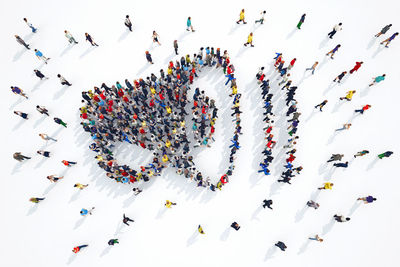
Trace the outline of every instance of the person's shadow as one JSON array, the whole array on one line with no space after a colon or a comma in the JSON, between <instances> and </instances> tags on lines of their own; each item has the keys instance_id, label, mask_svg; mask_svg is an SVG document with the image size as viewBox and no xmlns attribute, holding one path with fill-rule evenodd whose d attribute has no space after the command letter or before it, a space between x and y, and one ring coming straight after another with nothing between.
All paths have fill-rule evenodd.
<instances>
[{"instance_id":1,"label":"person's shadow","mask_svg":"<svg viewBox=\"0 0 400 267\"><path fill-rule=\"evenodd\" d=\"M290 39L299 29L296 27L287 35L286 40Z\"/></svg>"},{"instance_id":2,"label":"person's shadow","mask_svg":"<svg viewBox=\"0 0 400 267\"><path fill-rule=\"evenodd\" d=\"M76 258L76 256L77 256L74 252L69 258L67 262L67 265L71 264Z\"/></svg>"},{"instance_id":3,"label":"person's shadow","mask_svg":"<svg viewBox=\"0 0 400 267\"><path fill-rule=\"evenodd\" d=\"M367 167L366 170L368 171L372 169L376 164L378 162L379 158L375 158Z\"/></svg>"},{"instance_id":4,"label":"person's shadow","mask_svg":"<svg viewBox=\"0 0 400 267\"><path fill-rule=\"evenodd\" d=\"M165 206L161 206L163 207L160 207L159 212L157 214L156 219L158 219L162 218L165 213L167 209Z\"/></svg>"},{"instance_id":5,"label":"person's shadow","mask_svg":"<svg viewBox=\"0 0 400 267\"><path fill-rule=\"evenodd\" d=\"M186 246L188 247L195 243L197 240L197 238L199 234L198 230L195 230L193 234L191 235L187 241L187 245Z\"/></svg>"},{"instance_id":6,"label":"person's shadow","mask_svg":"<svg viewBox=\"0 0 400 267\"><path fill-rule=\"evenodd\" d=\"M74 230L81 226L83 223L85 219L84 215L83 217L82 215L81 217L76 223L74 227Z\"/></svg>"},{"instance_id":7,"label":"person's shadow","mask_svg":"<svg viewBox=\"0 0 400 267\"><path fill-rule=\"evenodd\" d=\"M126 39L130 32L128 28L126 31L124 31L118 39L118 42L120 42Z\"/></svg>"},{"instance_id":8,"label":"person's shadow","mask_svg":"<svg viewBox=\"0 0 400 267\"><path fill-rule=\"evenodd\" d=\"M110 249L111 251L111 246L110 245L108 246L104 249L100 255L100 257L102 257L109 253Z\"/></svg>"},{"instance_id":9,"label":"person's shadow","mask_svg":"<svg viewBox=\"0 0 400 267\"><path fill-rule=\"evenodd\" d=\"M374 36L370 41L367 46L367 50L368 50L376 43L377 37Z\"/></svg>"},{"instance_id":10,"label":"person's shadow","mask_svg":"<svg viewBox=\"0 0 400 267\"><path fill-rule=\"evenodd\" d=\"M16 53L13 58L13 62L15 62L27 51L29 50L25 48L23 48L23 49Z\"/></svg>"},{"instance_id":11,"label":"person's shadow","mask_svg":"<svg viewBox=\"0 0 400 267\"><path fill-rule=\"evenodd\" d=\"M362 204L362 202L360 201L356 201L353 205L350 210L349 215L350 217Z\"/></svg>"},{"instance_id":12,"label":"person's shadow","mask_svg":"<svg viewBox=\"0 0 400 267\"><path fill-rule=\"evenodd\" d=\"M231 231L230 227L226 228L226 230L221 234L220 238L222 241L226 241L227 240L229 236Z\"/></svg>"},{"instance_id":13,"label":"person's shadow","mask_svg":"<svg viewBox=\"0 0 400 267\"><path fill-rule=\"evenodd\" d=\"M33 214L38 208L38 203L34 203L36 204L30 208L27 213L27 216L29 216Z\"/></svg>"},{"instance_id":14,"label":"person's shadow","mask_svg":"<svg viewBox=\"0 0 400 267\"><path fill-rule=\"evenodd\" d=\"M300 248L298 252L298 255L304 253L306 250L311 241L311 240L307 238L306 242L304 242L302 246Z\"/></svg>"},{"instance_id":15,"label":"person's shadow","mask_svg":"<svg viewBox=\"0 0 400 267\"><path fill-rule=\"evenodd\" d=\"M274 245L275 246L270 247L267 252L264 258L264 261L266 261L273 258L275 253L276 253L277 249L278 248Z\"/></svg>"},{"instance_id":16,"label":"person's shadow","mask_svg":"<svg viewBox=\"0 0 400 267\"><path fill-rule=\"evenodd\" d=\"M324 235L328 233L330 231L331 231L335 223L335 222L332 218L329 223L324 226L323 225L323 229L322 234Z\"/></svg>"},{"instance_id":17,"label":"person's shadow","mask_svg":"<svg viewBox=\"0 0 400 267\"><path fill-rule=\"evenodd\" d=\"M71 49L74 45L75 44L70 44L60 53L60 57L61 57L67 54Z\"/></svg>"}]
</instances>

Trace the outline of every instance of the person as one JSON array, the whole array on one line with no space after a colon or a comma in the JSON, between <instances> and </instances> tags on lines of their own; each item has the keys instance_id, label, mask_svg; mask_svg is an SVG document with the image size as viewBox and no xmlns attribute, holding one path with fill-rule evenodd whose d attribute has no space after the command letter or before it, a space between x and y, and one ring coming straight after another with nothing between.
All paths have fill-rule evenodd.
<instances>
[{"instance_id":1,"label":"person","mask_svg":"<svg viewBox=\"0 0 400 267\"><path fill-rule=\"evenodd\" d=\"M159 35L155 32L157 31L153 31L152 37L153 41L154 44L155 42L159 44L160 46L161 44L158 39L159 37Z\"/></svg>"},{"instance_id":2,"label":"person","mask_svg":"<svg viewBox=\"0 0 400 267\"><path fill-rule=\"evenodd\" d=\"M123 223L129 226L128 222L134 222L134 220L133 220L128 217L124 215L126 214L123 214Z\"/></svg>"},{"instance_id":3,"label":"person","mask_svg":"<svg viewBox=\"0 0 400 267\"><path fill-rule=\"evenodd\" d=\"M139 194L143 191L141 189L137 188L133 188L132 190L136 196L137 195Z\"/></svg>"},{"instance_id":4,"label":"person","mask_svg":"<svg viewBox=\"0 0 400 267\"><path fill-rule=\"evenodd\" d=\"M322 108L327 104L328 100L324 100L324 101L314 107L314 108L318 108L319 106L319 108L322 113Z\"/></svg>"},{"instance_id":5,"label":"person","mask_svg":"<svg viewBox=\"0 0 400 267\"><path fill-rule=\"evenodd\" d=\"M75 187L79 189L82 190L88 186L88 184L84 185L79 183L75 183L77 184L74 184L74 188Z\"/></svg>"},{"instance_id":6,"label":"person","mask_svg":"<svg viewBox=\"0 0 400 267\"><path fill-rule=\"evenodd\" d=\"M247 22L245 22L245 11L246 10L242 9L239 16L239 20L235 23L239 24L241 21L243 24L247 24Z\"/></svg>"},{"instance_id":7,"label":"person","mask_svg":"<svg viewBox=\"0 0 400 267\"><path fill-rule=\"evenodd\" d=\"M19 44L23 45L26 49L30 50L29 44L26 43L20 36L16 35L15 36L16 40Z\"/></svg>"},{"instance_id":8,"label":"person","mask_svg":"<svg viewBox=\"0 0 400 267\"><path fill-rule=\"evenodd\" d=\"M174 40L173 44L176 55L178 55L178 44L177 40Z\"/></svg>"},{"instance_id":9,"label":"person","mask_svg":"<svg viewBox=\"0 0 400 267\"><path fill-rule=\"evenodd\" d=\"M353 96L356 92L355 90L351 91L348 91L345 97L341 97L338 99L342 100L346 99L347 101L351 101Z\"/></svg>"},{"instance_id":10,"label":"person","mask_svg":"<svg viewBox=\"0 0 400 267\"><path fill-rule=\"evenodd\" d=\"M50 175L46 177L48 178L46 179L48 179L52 182L57 182L59 180L64 178L64 176L57 177L54 175Z\"/></svg>"},{"instance_id":11,"label":"person","mask_svg":"<svg viewBox=\"0 0 400 267\"><path fill-rule=\"evenodd\" d=\"M331 40L333 37L337 32L342 30L342 23L340 23L334 26L332 31L328 33L328 36Z\"/></svg>"},{"instance_id":12,"label":"person","mask_svg":"<svg viewBox=\"0 0 400 267\"><path fill-rule=\"evenodd\" d=\"M46 198L41 198L33 197L28 200L34 203L38 203Z\"/></svg>"},{"instance_id":13,"label":"person","mask_svg":"<svg viewBox=\"0 0 400 267\"><path fill-rule=\"evenodd\" d=\"M347 71L345 71L343 72L336 77L333 81L334 82L338 82L339 84L342 79L347 73Z\"/></svg>"},{"instance_id":14,"label":"person","mask_svg":"<svg viewBox=\"0 0 400 267\"><path fill-rule=\"evenodd\" d=\"M108 241L108 245L110 245L114 246L114 244L118 244L119 243L118 239L111 239Z\"/></svg>"},{"instance_id":15,"label":"person","mask_svg":"<svg viewBox=\"0 0 400 267\"><path fill-rule=\"evenodd\" d=\"M258 23L263 24L266 12L265 10L260 13L261 16L259 20L255 20L255 23Z\"/></svg>"},{"instance_id":16,"label":"person","mask_svg":"<svg viewBox=\"0 0 400 267\"><path fill-rule=\"evenodd\" d=\"M368 204L373 202L377 200L375 197L371 196L366 196L368 197L362 197L357 199L357 200L361 200L365 203L363 204Z\"/></svg>"},{"instance_id":17,"label":"person","mask_svg":"<svg viewBox=\"0 0 400 267\"><path fill-rule=\"evenodd\" d=\"M344 163L339 162L341 163L335 163L332 165L336 167L340 167L347 168L348 166L348 161L347 161Z\"/></svg>"},{"instance_id":18,"label":"person","mask_svg":"<svg viewBox=\"0 0 400 267\"><path fill-rule=\"evenodd\" d=\"M286 251L285 250L287 247L284 242L280 241L279 241L274 245L276 246L282 250L282 251Z\"/></svg>"},{"instance_id":19,"label":"person","mask_svg":"<svg viewBox=\"0 0 400 267\"><path fill-rule=\"evenodd\" d=\"M43 60L45 63L46 65L47 63L47 62L50 58L45 57L42 52L37 49L33 50L35 51L35 54L39 60Z\"/></svg>"},{"instance_id":20,"label":"person","mask_svg":"<svg viewBox=\"0 0 400 267\"><path fill-rule=\"evenodd\" d=\"M301 25L303 24L305 20L306 14L303 14L300 19L297 25L297 28L300 29L301 29Z\"/></svg>"},{"instance_id":21,"label":"person","mask_svg":"<svg viewBox=\"0 0 400 267\"><path fill-rule=\"evenodd\" d=\"M313 207L311 208L318 209L320 206L320 204L312 200L310 200L305 204L309 207Z\"/></svg>"},{"instance_id":22,"label":"person","mask_svg":"<svg viewBox=\"0 0 400 267\"><path fill-rule=\"evenodd\" d=\"M378 155L378 158L381 159L385 157L389 157L394 153L391 151L387 151Z\"/></svg>"},{"instance_id":23,"label":"person","mask_svg":"<svg viewBox=\"0 0 400 267\"><path fill-rule=\"evenodd\" d=\"M38 105L37 104L36 109L39 113L44 114L48 116L49 116L48 111L44 106L40 106Z\"/></svg>"},{"instance_id":24,"label":"person","mask_svg":"<svg viewBox=\"0 0 400 267\"><path fill-rule=\"evenodd\" d=\"M39 135L42 139L47 141L50 140L57 142L57 140L51 137L44 133L40 133Z\"/></svg>"},{"instance_id":25,"label":"person","mask_svg":"<svg viewBox=\"0 0 400 267\"><path fill-rule=\"evenodd\" d=\"M27 120L28 118L28 114L20 111L14 111L14 115L15 114L19 116L22 117L22 118Z\"/></svg>"},{"instance_id":26,"label":"person","mask_svg":"<svg viewBox=\"0 0 400 267\"><path fill-rule=\"evenodd\" d=\"M363 150L359 152L358 152L354 155L354 159L355 158L359 156L363 156L369 154L369 151L367 150Z\"/></svg>"},{"instance_id":27,"label":"person","mask_svg":"<svg viewBox=\"0 0 400 267\"><path fill-rule=\"evenodd\" d=\"M69 43L79 44L78 43L69 31L65 30L64 29L65 37L68 39Z\"/></svg>"},{"instance_id":28,"label":"person","mask_svg":"<svg viewBox=\"0 0 400 267\"><path fill-rule=\"evenodd\" d=\"M87 245L82 245L74 247L72 251L75 253L78 253L82 248L87 247L89 246Z\"/></svg>"},{"instance_id":29,"label":"person","mask_svg":"<svg viewBox=\"0 0 400 267\"><path fill-rule=\"evenodd\" d=\"M340 216L336 214L333 216L336 221L339 222L345 222L350 221L350 218L348 217L343 216L343 215Z\"/></svg>"},{"instance_id":30,"label":"person","mask_svg":"<svg viewBox=\"0 0 400 267\"><path fill-rule=\"evenodd\" d=\"M237 232L240 228L240 226L237 222L233 222L231 225L231 227L235 229Z\"/></svg>"},{"instance_id":31,"label":"person","mask_svg":"<svg viewBox=\"0 0 400 267\"><path fill-rule=\"evenodd\" d=\"M395 38L399 33L397 32L395 33L391 36L385 40L380 43L381 44L387 43L385 45L386 48L388 48L388 46L393 39L395 39Z\"/></svg>"},{"instance_id":32,"label":"person","mask_svg":"<svg viewBox=\"0 0 400 267\"><path fill-rule=\"evenodd\" d=\"M129 17L129 15L126 15L126 17L124 23L125 25L129 30L130 31L132 32L132 23Z\"/></svg>"},{"instance_id":33,"label":"person","mask_svg":"<svg viewBox=\"0 0 400 267\"><path fill-rule=\"evenodd\" d=\"M16 86L11 86L11 91L15 94L21 95L22 96L26 98L27 100L28 98L28 97L23 91L23 90Z\"/></svg>"},{"instance_id":34,"label":"person","mask_svg":"<svg viewBox=\"0 0 400 267\"><path fill-rule=\"evenodd\" d=\"M343 124L343 127L341 128L336 129L335 131L347 130L353 125L350 123L346 123L348 124Z\"/></svg>"},{"instance_id":35,"label":"person","mask_svg":"<svg viewBox=\"0 0 400 267\"><path fill-rule=\"evenodd\" d=\"M150 53L148 52L150 51L146 51L145 53L147 61L152 64L155 64L152 62L152 58Z\"/></svg>"},{"instance_id":36,"label":"person","mask_svg":"<svg viewBox=\"0 0 400 267\"><path fill-rule=\"evenodd\" d=\"M96 207L93 207L89 210L82 208L80 212L81 216L85 216L89 214L90 215L92 215L92 213L95 208Z\"/></svg>"},{"instance_id":37,"label":"person","mask_svg":"<svg viewBox=\"0 0 400 267\"><path fill-rule=\"evenodd\" d=\"M318 61L317 61L311 66L313 67L307 68L306 67L306 71L311 70L312 70L312 74L314 74L317 64L318 66Z\"/></svg>"},{"instance_id":38,"label":"person","mask_svg":"<svg viewBox=\"0 0 400 267\"><path fill-rule=\"evenodd\" d=\"M187 22L187 29L185 30L189 31L192 30L190 31L195 32L195 30L193 28L191 21L191 17L188 17Z\"/></svg>"},{"instance_id":39,"label":"person","mask_svg":"<svg viewBox=\"0 0 400 267\"><path fill-rule=\"evenodd\" d=\"M335 46L335 48L330 51L326 54L326 56L331 55L331 59L335 59L333 58L334 54L338 51L338 49L342 46L339 44Z\"/></svg>"},{"instance_id":40,"label":"person","mask_svg":"<svg viewBox=\"0 0 400 267\"><path fill-rule=\"evenodd\" d=\"M41 79L42 81L43 78L48 79L49 79L49 78L45 76L42 72L36 69L34 71L35 75Z\"/></svg>"},{"instance_id":41,"label":"person","mask_svg":"<svg viewBox=\"0 0 400 267\"><path fill-rule=\"evenodd\" d=\"M273 204L273 200L268 200L264 199L263 201L263 205L262 205L265 210L265 207L267 207L272 210L273 208L270 206Z\"/></svg>"},{"instance_id":42,"label":"person","mask_svg":"<svg viewBox=\"0 0 400 267\"><path fill-rule=\"evenodd\" d=\"M341 154L332 154L331 158L326 162L336 161L340 161L343 157L345 155Z\"/></svg>"},{"instance_id":43,"label":"person","mask_svg":"<svg viewBox=\"0 0 400 267\"><path fill-rule=\"evenodd\" d=\"M358 70L361 66L363 63L361 60L360 62L356 62L355 67L354 65L353 69L350 70L350 74L351 74L355 71L359 71Z\"/></svg>"},{"instance_id":44,"label":"person","mask_svg":"<svg viewBox=\"0 0 400 267\"><path fill-rule=\"evenodd\" d=\"M66 123L62 121L62 119L55 117L54 120L56 123L61 125L65 127L66 128L67 128L67 124Z\"/></svg>"},{"instance_id":45,"label":"person","mask_svg":"<svg viewBox=\"0 0 400 267\"><path fill-rule=\"evenodd\" d=\"M327 189L331 190L334 184L329 182L325 182L323 187L319 187L318 190L329 190Z\"/></svg>"},{"instance_id":46,"label":"person","mask_svg":"<svg viewBox=\"0 0 400 267\"><path fill-rule=\"evenodd\" d=\"M200 226L202 225L198 225L198 232L201 234L205 234L205 232L204 232L202 227Z\"/></svg>"},{"instance_id":47,"label":"person","mask_svg":"<svg viewBox=\"0 0 400 267\"><path fill-rule=\"evenodd\" d=\"M358 112L362 114L364 113L364 111L368 110L371 106L372 105L367 105L369 104L365 105L361 108L363 109L358 109L354 111L357 112Z\"/></svg>"},{"instance_id":48,"label":"person","mask_svg":"<svg viewBox=\"0 0 400 267\"><path fill-rule=\"evenodd\" d=\"M65 166L70 167L73 165L77 164L77 162L70 161L64 160L61 161Z\"/></svg>"},{"instance_id":49,"label":"person","mask_svg":"<svg viewBox=\"0 0 400 267\"><path fill-rule=\"evenodd\" d=\"M252 31L249 35L246 43L244 43L244 46L247 46L249 43L251 47L254 47L253 42L252 44L253 39L253 35Z\"/></svg>"},{"instance_id":50,"label":"person","mask_svg":"<svg viewBox=\"0 0 400 267\"><path fill-rule=\"evenodd\" d=\"M35 28L32 24L27 21L27 18L23 18L23 20L32 31L32 33L36 33L37 29L38 28Z\"/></svg>"},{"instance_id":51,"label":"person","mask_svg":"<svg viewBox=\"0 0 400 267\"><path fill-rule=\"evenodd\" d=\"M323 239L318 236L318 234L312 237L307 238L310 240L320 241L318 242L323 242Z\"/></svg>"},{"instance_id":52,"label":"person","mask_svg":"<svg viewBox=\"0 0 400 267\"><path fill-rule=\"evenodd\" d=\"M383 75L378 76L374 78L373 77L373 82L368 86L370 87L372 86L376 83L378 83L384 80L385 80L385 78L386 74L381 74Z\"/></svg>"},{"instance_id":53,"label":"person","mask_svg":"<svg viewBox=\"0 0 400 267\"><path fill-rule=\"evenodd\" d=\"M177 204L168 200L167 199L165 204L164 204L167 208L171 208L172 205L176 205Z\"/></svg>"},{"instance_id":54,"label":"person","mask_svg":"<svg viewBox=\"0 0 400 267\"><path fill-rule=\"evenodd\" d=\"M31 159L31 157L28 157L21 154L21 152L16 152L13 154L13 158L16 160L21 162L26 159Z\"/></svg>"},{"instance_id":55,"label":"person","mask_svg":"<svg viewBox=\"0 0 400 267\"><path fill-rule=\"evenodd\" d=\"M58 79L59 78L62 85L72 86L73 85L69 83L64 77L59 74L57 74Z\"/></svg>"},{"instance_id":56,"label":"person","mask_svg":"<svg viewBox=\"0 0 400 267\"><path fill-rule=\"evenodd\" d=\"M93 46L98 46L98 44L94 42L94 41L90 34L86 33L85 32L86 41L91 42L89 43Z\"/></svg>"},{"instance_id":57,"label":"person","mask_svg":"<svg viewBox=\"0 0 400 267\"><path fill-rule=\"evenodd\" d=\"M39 150L38 149L37 154L42 155L45 157L48 157L49 159L50 155L50 152L49 151Z\"/></svg>"},{"instance_id":58,"label":"person","mask_svg":"<svg viewBox=\"0 0 400 267\"><path fill-rule=\"evenodd\" d=\"M379 33L376 34L375 37L379 37L379 36L384 34L391 28L392 24L391 24L384 26Z\"/></svg>"}]
</instances>

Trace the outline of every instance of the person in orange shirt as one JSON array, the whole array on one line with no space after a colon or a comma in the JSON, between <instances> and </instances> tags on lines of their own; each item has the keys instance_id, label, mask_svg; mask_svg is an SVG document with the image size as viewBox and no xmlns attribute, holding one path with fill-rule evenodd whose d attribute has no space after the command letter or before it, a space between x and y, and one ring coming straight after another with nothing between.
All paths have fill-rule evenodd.
<instances>
[{"instance_id":1,"label":"person in orange shirt","mask_svg":"<svg viewBox=\"0 0 400 267\"><path fill-rule=\"evenodd\" d=\"M70 167L78 162L66 161L68 160L62 160L62 162L65 166Z\"/></svg>"}]
</instances>

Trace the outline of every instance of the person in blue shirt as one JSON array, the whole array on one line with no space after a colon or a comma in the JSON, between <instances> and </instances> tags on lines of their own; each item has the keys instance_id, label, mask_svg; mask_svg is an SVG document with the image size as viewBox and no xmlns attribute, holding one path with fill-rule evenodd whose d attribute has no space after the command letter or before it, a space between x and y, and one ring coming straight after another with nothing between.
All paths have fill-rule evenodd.
<instances>
[{"instance_id":1,"label":"person in blue shirt","mask_svg":"<svg viewBox=\"0 0 400 267\"><path fill-rule=\"evenodd\" d=\"M89 210L82 208L80 212L81 215L84 216L89 215L87 214L92 215L92 213L95 208L96 207L93 207Z\"/></svg>"},{"instance_id":2,"label":"person in blue shirt","mask_svg":"<svg viewBox=\"0 0 400 267\"><path fill-rule=\"evenodd\" d=\"M339 44L335 46L335 48L330 51L326 54L326 56L331 55L331 59L335 59L333 58L334 54L338 51L338 49L342 46Z\"/></svg>"},{"instance_id":3,"label":"person in blue shirt","mask_svg":"<svg viewBox=\"0 0 400 267\"><path fill-rule=\"evenodd\" d=\"M192 30L190 31L195 32L195 30L193 28L191 21L191 17L188 17L187 22L187 29L185 30L189 31Z\"/></svg>"},{"instance_id":4,"label":"person in blue shirt","mask_svg":"<svg viewBox=\"0 0 400 267\"><path fill-rule=\"evenodd\" d=\"M45 57L42 52L37 49L33 50L35 51L35 54L39 60L43 60L45 63L46 65L47 63L47 62L50 58Z\"/></svg>"},{"instance_id":5,"label":"person in blue shirt","mask_svg":"<svg viewBox=\"0 0 400 267\"><path fill-rule=\"evenodd\" d=\"M34 33L36 33L37 29L38 28L35 28L32 24L28 22L26 18L23 18L24 21L32 31Z\"/></svg>"}]
</instances>

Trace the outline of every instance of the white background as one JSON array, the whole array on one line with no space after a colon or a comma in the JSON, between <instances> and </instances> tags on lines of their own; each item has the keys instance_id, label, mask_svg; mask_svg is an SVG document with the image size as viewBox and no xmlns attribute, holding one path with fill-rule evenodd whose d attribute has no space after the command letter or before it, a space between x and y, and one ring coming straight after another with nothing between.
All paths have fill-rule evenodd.
<instances>
[{"instance_id":1,"label":"white background","mask_svg":"<svg viewBox=\"0 0 400 267\"><path fill-rule=\"evenodd\" d=\"M1 42L0 78L2 106L1 154L2 170L0 200L2 214L0 236L0 266L155 266L267 266L396 266L400 232L398 226L399 181L395 164L399 162L398 122L397 107L399 77L398 64L400 44L399 37L386 49L378 43L399 29L398 2L393 0L311 1L201 1L4 1L0 2ZM121 185L107 179L93 158L95 154L87 149L91 139L80 127L79 111L82 91L104 82L108 85L127 78L131 81L166 67L169 60L175 59L172 43L178 39L180 55L196 53L200 46L213 46L228 50L236 70L238 87L242 95L242 134L234 174L221 193L200 189L169 169L149 183L138 185L145 190L137 197L132 196L131 185ZM304 166L302 174L293 179L292 185L277 184L284 160L283 146L287 138L282 92L274 86L274 106L277 117L274 132L277 142L271 177L257 173L263 147L262 99L254 77L259 66L265 66L268 73L275 52L282 52L287 63L295 56L297 61L292 71L293 84L299 86L296 97L301 112L298 143L295 164ZM198 86L217 101L221 116L216 125L216 141L212 148L200 150L196 158L199 169L216 180L227 166L227 148L231 135L229 88L224 86L225 79L220 71L204 73L192 88ZM120 146L116 154L123 161L137 166L150 154L135 147ZM15 33L52 59L45 65L14 40ZM350 168L333 170L325 163L331 153L344 153ZM340 72L353 68L355 61L364 61L364 65L341 85L332 86L331 82ZM48 107L51 116L58 116L68 123L68 129L63 128L35 110L37 104ZM379 200L369 206L355 202L359 196L374 195ZM331 41L325 37L337 22L343 22L343 29ZM352 217L349 223L334 224L331 218L336 213ZM11 158L16 150L33 158L21 164ZM340 103L338 98L350 90L357 90L352 102ZM21 88L31 97L27 100L10 92L12 84ZM367 89L372 77L386 73L386 81ZM37 135L42 132L55 136L59 142L46 144ZM394 26L385 36L375 39L373 35L390 22ZM71 47L64 36L64 29L69 30L80 43ZM315 189L328 179L334 183L333 190L320 192ZM84 32L89 32L100 46L93 49L84 39ZM65 175L64 180L52 185L45 177L50 174ZM79 214L80 208L96 207L93 215L83 219ZM267 11L265 25L255 27L254 23L263 9ZM338 43L342 45L333 61L324 55ZM242 8L246 9L247 26L235 24ZM318 210L304 208L306 201L312 198L322 205ZM131 16L134 31L129 34L123 24L126 14ZM373 107L362 115L354 116L353 110L369 103ZM264 198L274 199L273 211L260 208ZM71 82L73 87L62 87L56 76L58 72ZM334 130L350 120L354 126L333 136ZM254 32L254 48L243 48L250 31ZM32 71L38 68L51 79L40 82ZM376 155L387 150L395 151L390 159L377 160ZM123 212L136 221L129 227L121 224ZM303 72L317 60L320 64L313 76ZM187 16L191 17L196 33L185 32ZM325 99L329 101L322 114L312 107ZM25 121L13 114L13 109L29 113L29 120ZM67 170L61 163L62 159L78 161L77 165ZM44 159L35 152L40 149L52 151L52 158ZM278 240L284 241L288 247L285 253L272 245ZM76 255L71 252L73 247L85 243L90 246ZM25 16L39 31L33 35L23 21ZM161 45L152 45L152 30L159 32ZM155 65L147 65L144 53L147 49L151 52ZM353 160L353 154L364 149L370 150L370 154ZM294 28L303 13L308 14L301 30ZM89 183L89 187L79 192L73 186L76 182ZM163 205L166 199L178 202L177 206L167 210ZM47 199L38 205L29 202L29 197L43 197ZM306 241L308 237L318 233L325 242ZM108 248L107 241L111 238L119 238L120 244ZM237 232L228 226L235 220L243 227ZM199 223L207 234L199 236L196 231Z\"/></svg>"}]
</instances>

